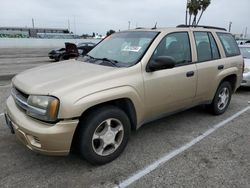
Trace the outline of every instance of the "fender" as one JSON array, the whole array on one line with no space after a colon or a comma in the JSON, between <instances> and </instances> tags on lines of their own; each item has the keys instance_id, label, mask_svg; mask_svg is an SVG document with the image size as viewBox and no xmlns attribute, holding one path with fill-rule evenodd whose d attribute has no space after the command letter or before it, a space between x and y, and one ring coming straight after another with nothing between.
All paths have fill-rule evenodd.
<instances>
[{"instance_id":1,"label":"fender","mask_svg":"<svg viewBox=\"0 0 250 188\"><path fill-rule=\"evenodd\" d=\"M216 81L213 85L213 89L212 90L213 92L211 94L211 98L212 100L214 96L217 90L217 89L223 80L224 79L229 76L231 75L235 75L236 77L237 80L238 71L240 70L235 67L231 67L229 68L228 68L220 72L217 76L217 83ZM237 82L238 81L236 80L236 84Z\"/></svg>"},{"instance_id":2,"label":"fender","mask_svg":"<svg viewBox=\"0 0 250 188\"><path fill-rule=\"evenodd\" d=\"M118 99L126 98L131 100L135 108L136 113L137 117L137 123L141 122L144 114L144 104L142 98L134 88L130 86L119 86L121 87L116 87L103 90L93 93L76 100L72 107L65 109L63 114L61 114L62 118L64 113L69 117L79 117L88 109L92 107L100 104Z\"/></svg>"}]
</instances>

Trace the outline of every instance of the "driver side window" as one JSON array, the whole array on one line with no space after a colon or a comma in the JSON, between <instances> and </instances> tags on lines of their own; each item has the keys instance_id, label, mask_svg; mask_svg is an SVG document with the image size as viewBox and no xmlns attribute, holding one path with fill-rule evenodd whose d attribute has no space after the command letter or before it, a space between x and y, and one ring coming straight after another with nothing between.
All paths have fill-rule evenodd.
<instances>
[{"instance_id":1,"label":"driver side window","mask_svg":"<svg viewBox=\"0 0 250 188\"><path fill-rule=\"evenodd\" d=\"M165 36L155 50L152 57L150 61L155 61L156 58L160 56L168 56L172 57L176 61L176 65L186 64L190 62L192 62L191 54L191 50L190 46L189 37L187 32L179 32L177 33L172 33Z\"/></svg>"}]
</instances>

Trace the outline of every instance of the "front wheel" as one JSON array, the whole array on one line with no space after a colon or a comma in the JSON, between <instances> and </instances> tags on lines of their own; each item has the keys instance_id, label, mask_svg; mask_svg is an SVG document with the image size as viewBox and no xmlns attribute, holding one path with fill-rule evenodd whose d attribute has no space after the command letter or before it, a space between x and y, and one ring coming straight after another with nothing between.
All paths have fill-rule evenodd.
<instances>
[{"instance_id":1,"label":"front wheel","mask_svg":"<svg viewBox=\"0 0 250 188\"><path fill-rule=\"evenodd\" d=\"M125 112L118 108L114 106L108 106L104 107L101 107L92 111L93 112L89 113L79 125L80 127L79 131L80 137L79 142L79 150L81 155L88 161L93 164L100 164L98 165L104 164L110 162L119 156L125 148L129 138L130 132L130 122Z\"/></svg>"},{"instance_id":2,"label":"front wheel","mask_svg":"<svg viewBox=\"0 0 250 188\"><path fill-rule=\"evenodd\" d=\"M210 108L213 114L218 115L223 114L227 109L230 103L232 94L232 87L230 83L226 81L224 83L223 81L217 90L217 91L214 97L213 101L210 105Z\"/></svg>"}]
</instances>

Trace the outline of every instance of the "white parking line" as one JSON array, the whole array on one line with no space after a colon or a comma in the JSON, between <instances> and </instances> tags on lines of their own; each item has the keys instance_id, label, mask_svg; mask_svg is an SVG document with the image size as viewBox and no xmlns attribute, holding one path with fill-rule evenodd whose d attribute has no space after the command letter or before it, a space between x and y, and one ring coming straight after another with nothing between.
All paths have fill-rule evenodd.
<instances>
[{"instance_id":1,"label":"white parking line","mask_svg":"<svg viewBox=\"0 0 250 188\"><path fill-rule=\"evenodd\" d=\"M185 151L208 136L214 132L218 129L224 126L228 123L236 118L250 109L250 106L248 106L237 113L219 123L215 125L211 128L205 132L201 135L177 149L174 150L169 153L166 154L161 158L154 162L148 166L137 172L131 176L119 183L115 188L124 188L128 186L138 180L156 169L161 166L168 161L174 157Z\"/></svg>"},{"instance_id":2,"label":"white parking line","mask_svg":"<svg viewBox=\"0 0 250 188\"><path fill-rule=\"evenodd\" d=\"M5 113L1 113L0 116L3 116L4 114Z\"/></svg>"}]
</instances>

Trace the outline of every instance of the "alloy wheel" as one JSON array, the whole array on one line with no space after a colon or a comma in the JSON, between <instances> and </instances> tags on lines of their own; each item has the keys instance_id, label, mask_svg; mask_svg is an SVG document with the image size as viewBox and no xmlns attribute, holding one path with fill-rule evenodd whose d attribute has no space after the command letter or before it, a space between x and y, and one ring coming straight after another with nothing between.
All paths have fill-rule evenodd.
<instances>
[{"instance_id":1,"label":"alloy wheel","mask_svg":"<svg viewBox=\"0 0 250 188\"><path fill-rule=\"evenodd\" d=\"M122 124L118 119L110 118L108 119L107 119L98 125L93 135L92 140L92 146L95 153L101 156L106 156L111 154L115 152L122 142L124 134L124 128Z\"/></svg>"}]
</instances>

